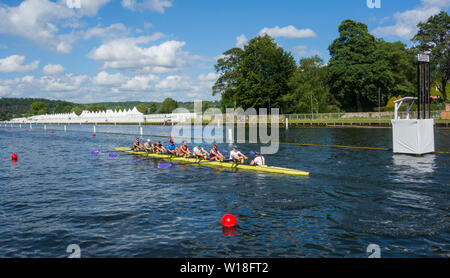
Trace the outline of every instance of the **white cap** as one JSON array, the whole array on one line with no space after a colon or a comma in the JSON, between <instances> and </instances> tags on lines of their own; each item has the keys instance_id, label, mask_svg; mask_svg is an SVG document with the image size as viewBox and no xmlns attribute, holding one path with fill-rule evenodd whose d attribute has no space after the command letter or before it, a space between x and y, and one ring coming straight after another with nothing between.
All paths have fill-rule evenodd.
<instances>
[{"instance_id":1,"label":"white cap","mask_svg":"<svg viewBox=\"0 0 450 278\"><path fill-rule=\"evenodd\" d=\"M151 140L149 139L147 139L147 142L151 142Z\"/></svg>"}]
</instances>

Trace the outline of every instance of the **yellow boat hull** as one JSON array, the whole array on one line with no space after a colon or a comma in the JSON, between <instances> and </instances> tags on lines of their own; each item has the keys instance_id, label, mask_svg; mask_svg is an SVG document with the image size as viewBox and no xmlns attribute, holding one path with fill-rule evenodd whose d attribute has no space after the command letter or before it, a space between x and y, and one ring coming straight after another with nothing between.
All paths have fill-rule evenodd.
<instances>
[{"instance_id":1,"label":"yellow boat hull","mask_svg":"<svg viewBox=\"0 0 450 278\"><path fill-rule=\"evenodd\" d=\"M196 164L202 165L202 166L226 168L240 170L247 170L261 172L281 174L289 175L304 176L309 176L309 172L292 169L278 167L268 166L253 166L247 165L228 162L214 161L199 159L195 158L179 157L175 157L170 155L155 153L149 153L141 151L138 152L130 150L130 148L116 148L116 151L127 153L135 155L139 155L154 158L167 160L173 162L180 162Z\"/></svg>"}]
</instances>

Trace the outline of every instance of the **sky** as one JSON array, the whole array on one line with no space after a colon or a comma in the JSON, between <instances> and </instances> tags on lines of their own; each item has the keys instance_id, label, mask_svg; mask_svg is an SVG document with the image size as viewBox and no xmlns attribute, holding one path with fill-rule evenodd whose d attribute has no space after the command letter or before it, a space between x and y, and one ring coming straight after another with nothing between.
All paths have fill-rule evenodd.
<instances>
[{"instance_id":1,"label":"sky","mask_svg":"<svg viewBox=\"0 0 450 278\"><path fill-rule=\"evenodd\" d=\"M319 55L326 63L329 59L328 47L338 36L338 26L343 20L350 19L368 24L369 32L388 41L401 41L411 47L410 39L417 31L416 24L443 10L448 12L450 0L329 0L315 1L293 0L229 0L225 1L195 0L0 0L0 97L28 97L64 100L81 103L125 101L163 101L167 96L179 101L218 100L221 96L212 96L212 87L218 76L213 66L225 51L234 47L242 47L253 37L263 34L269 34L287 51L291 52L297 61L302 57Z\"/></svg>"}]
</instances>

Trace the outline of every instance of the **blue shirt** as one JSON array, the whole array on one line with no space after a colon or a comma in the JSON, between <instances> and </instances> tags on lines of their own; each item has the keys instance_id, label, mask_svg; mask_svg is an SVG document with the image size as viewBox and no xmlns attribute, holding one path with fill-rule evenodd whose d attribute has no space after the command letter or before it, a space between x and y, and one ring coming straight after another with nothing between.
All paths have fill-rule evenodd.
<instances>
[{"instance_id":1,"label":"blue shirt","mask_svg":"<svg viewBox=\"0 0 450 278\"><path fill-rule=\"evenodd\" d=\"M174 151L177 147L175 144L171 145L173 144L168 144L166 148L167 149L167 153L170 154L169 150L170 151Z\"/></svg>"}]
</instances>

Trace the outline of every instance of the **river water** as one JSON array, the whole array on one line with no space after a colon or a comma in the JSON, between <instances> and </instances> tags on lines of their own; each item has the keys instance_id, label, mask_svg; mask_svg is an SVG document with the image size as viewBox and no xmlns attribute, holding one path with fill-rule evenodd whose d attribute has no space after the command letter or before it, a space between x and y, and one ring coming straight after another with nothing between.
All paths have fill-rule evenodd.
<instances>
[{"instance_id":1,"label":"river water","mask_svg":"<svg viewBox=\"0 0 450 278\"><path fill-rule=\"evenodd\" d=\"M97 126L97 137L92 136L92 126L71 125L65 133L62 126L34 126L32 130L24 131L28 127L0 128L0 257L68 257L66 249L70 244L80 245L82 257L361 257L367 257L366 248L372 243L381 247L381 257L450 257L450 154L426 155L422 157L400 155L394 156L388 151L349 150L289 145L281 145L278 154L266 156L268 164L310 171L310 177L300 177L264 174L252 172L235 172L191 165L176 165L167 169L158 169L158 162L152 159L136 160L133 155L121 154L117 157L109 157L116 146L129 146L139 132L138 126ZM280 130L281 141L307 143L379 147L392 147L391 129L368 129L312 128ZM450 152L450 130L436 130L436 150ZM143 131L153 140L168 140L153 135L170 135L170 127L146 126ZM222 215L233 213L239 221L235 231L223 230L220 222ZM247 153L258 148L257 144L240 144L240 149ZM10 156L13 152L19 155L18 162L12 163ZM219 150L229 150L229 145L221 144ZM90 151L100 151L100 155L92 155Z\"/></svg>"}]
</instances>

